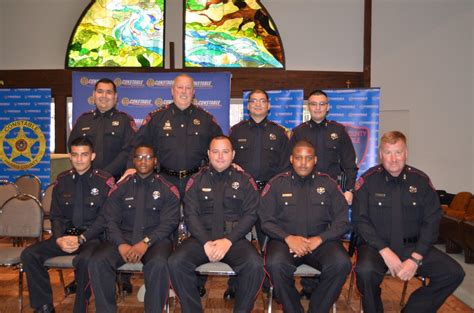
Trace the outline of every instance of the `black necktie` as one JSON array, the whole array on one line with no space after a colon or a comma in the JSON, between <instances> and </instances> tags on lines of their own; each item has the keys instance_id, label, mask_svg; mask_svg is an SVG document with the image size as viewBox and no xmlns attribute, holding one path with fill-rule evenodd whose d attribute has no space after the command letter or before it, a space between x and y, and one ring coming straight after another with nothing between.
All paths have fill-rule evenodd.
<instances>
[{"instance_id":1,"label":"black necktie","mask_svg":"<svg viewBox=\"0 0 474 313\"><path fill-rule=\"evenodd\" d=\"M396 181L392 194L392 203L391 226L391 231L390 246L395 253L400 257L403 250L403 231L402 212L401 189L400 182Z\"/></svg>"},{"instance_id":2,"label":"black necktie","mask_svg":"<svg viewBox=\"0 0 474 313\"><path fill-rule=\"evenodd\" d=\"M212 240L214 240L222 238L224 234L224 206L223 208L224 193L225 179L219 179L218 177L214 177L213 181L214 197L214 202L212 220ZM213 175L218 175L217 173Z\"/></svg>"},{"instance_id":3,"label":"black necktie","mask_svg":"<svg viewBox=\"0 0 474 313\"><path fill-rule=\"evenodd\" d=\"M138 181L136 186L137 190L137 205L135 209L134 228L133 226L132 240L131 244L133 245L137 243L143 239L144 214L145 206L145 193L146 185L144 181Z\"/></svg>"},{"instance_id":4,"label":"black necktie","mask_svg":"<svg viewBox=\"0 0 474 313\"><path fill-rule=\"evenodd\" d=\"M103 145L105 133L104 132L104 126L105 120L101 113L100 115L96 122L97 127L94 146L94 150L96 153L96 157L94 161L95 167L101 169L105 167L105 164L103 164L104 160L104 149Z\"/></svg>"},{"instance_id":5,"label":"black necktie","mask_svg":"<svg viewBox=\"0 0 474 313\"><path fill-rule=\"evenodd\" d=\"M298 213L295 212L295 216L299 219L297 223L300 230L299 236L300 235L304 237L308 237L309 230L308 226L309 216L309 212L308 203L310 196L310 190L309 186L311 182L309 179L297 178L295 177L297 181L296 183L297 185L295 189L295 195L297 203L297 209Z\"/></svg>"},{"instance_id":6,"label":"black necktie","mask_svg":"<svg viewBox=\"0 0 474 313\"><path fill-rule=\"evenodd\" d=\"M327 169L328 165L326 161L327 148L325 147L324 138L326 132L322 124L317 124L317 126L315 126L317 130L316 135L316 144L315 151L316 149L317 162L316 167L318 171L327 172Z\"/></svg>"},{"instance_id":7,"label":"black necktie","mask_svg":"<svg viewBox=\"0 0 474 313\"><path fill-rule=\"evenodd\" d=\"M73 222L74 226L78 228L82 226L83 224L83 197L84 199L83 190L83 180L81 175L77 174L76 175L78 176L75 188L75 197L74 202L75 204L73 214Z\"/></svg>"}]
</instances>

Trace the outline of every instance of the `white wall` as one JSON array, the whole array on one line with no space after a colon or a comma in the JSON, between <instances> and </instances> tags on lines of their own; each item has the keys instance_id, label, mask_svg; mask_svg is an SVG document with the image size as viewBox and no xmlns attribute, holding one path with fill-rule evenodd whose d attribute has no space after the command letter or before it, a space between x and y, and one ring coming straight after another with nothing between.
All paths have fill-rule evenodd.
<instances>
[{"instance_id":1,"label":"white wall","mask_svg":"<svg viewBox=\"0 0 474 313\"><path fill-rule=\"evenodd\" d=\"M468 0L439 1L433 0L401 0L397 1L379 0L373 2L373 14L372 85L382 87L382 110L408 110L409 146L409 162L414 166L426 171L431 177L436 187L440 189L444 188L452 192L464 190L473 191L473 132L473 60L474 1ZM406 124L406 120L399 123Z\"/></svg>"},{"instance_id":2,"label":"white wall","mask_svg":"<svg viewBox=\"0 0 474 313\"><path fill-rule=\"evenodd\" d=\"M428 172L437 188L444 188L451 192L466 190L474 191L474 125L473 52L474 0L375 0L373 4L372 86L382 87L382 130L397 126L409 132L410 164ZM262 0L277 25L283 39L288 70L325 70L358 71L362 70L363 36L363 0ZM63 68L67 42L76 21L90 0L0 0L0 69L48 69ZM181 67L182 7L180 0L167 0L167 27L166 42L175 41L177 67Z\"/></svg>"}]
</instances>

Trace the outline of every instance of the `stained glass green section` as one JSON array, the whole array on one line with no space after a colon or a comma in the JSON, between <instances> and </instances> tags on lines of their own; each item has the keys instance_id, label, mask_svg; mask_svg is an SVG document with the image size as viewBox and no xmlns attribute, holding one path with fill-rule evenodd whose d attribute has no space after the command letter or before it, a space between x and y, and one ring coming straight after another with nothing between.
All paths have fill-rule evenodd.
<instances>
[{"instance_id":1,"label":"stained glass green section","mask_svg":"<svg viewBox=\"0 0 474 313\"><path fill-rule=\"evenodd\" d=\"M276 27L267 11L257 0L186 0L185 13L185 28L184 61L186 67L253 67L280 68L284 67L284 55L281 40Z\"/></svg>"},{"instance_id":2,"label":"stained glass green section","mask_svg":"<svg viewBox=\"0 0 474 313\"><path fill-rule=\"evenodd\" d=\"M163 67L164 13L164 0L97 0L91 4L83 15L74 32L68 48L66 63L68 67Z\"/></svg>"}]
</instances>

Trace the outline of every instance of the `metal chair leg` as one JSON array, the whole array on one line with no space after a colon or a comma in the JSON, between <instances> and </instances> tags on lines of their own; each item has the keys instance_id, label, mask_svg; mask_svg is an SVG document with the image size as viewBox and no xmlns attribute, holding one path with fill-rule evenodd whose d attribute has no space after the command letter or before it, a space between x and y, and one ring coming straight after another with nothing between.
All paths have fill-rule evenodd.
<instances>
[{"instance_id":1,"label":"metal chair leg","mask_svg":"<svg viewBox=\"0 0 474 313\"><path fill-rule=\"evenodd\" d=\"M19 272L19 297L18 301L19 303L19 312L22 313L23 311L23 270L22 265L20 265Z\"/></svg>"},{"instance_id":2,"label":"metal chair leg","mask_svg":"<svg viewBox=\"0 0 474 313\"><path fill-rule=\"evenodd\" d=\"M269 288L268 299L268 307L267 312L270 313L272 312L272 308L273 294L273 287L271 284Z\"/></svg>"}]
</instances>

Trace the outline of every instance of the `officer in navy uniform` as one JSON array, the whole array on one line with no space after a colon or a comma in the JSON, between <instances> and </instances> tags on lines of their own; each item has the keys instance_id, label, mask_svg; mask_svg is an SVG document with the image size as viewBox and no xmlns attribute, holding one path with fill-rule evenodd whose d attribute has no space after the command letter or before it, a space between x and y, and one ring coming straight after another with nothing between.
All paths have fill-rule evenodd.
<instances>
[{"instance_id":1,"label":"officer in navy uniform","mask_svg":"<svg viewBox=\"0 0 474 313\"><path fill-rule=\"evenodd\" d=\"M78 287L73 312L80 313L87 311L88 300L91 294L88 271L87 267L89 259L94 250L101 242L105 224L102 208L109 191L114 185L114 180L109 173L91 167L95 155L92 144L88 138L78 138L71 142L70 151L70 158L73 168L58 175L53 189L51 209L52 234L51 238L33 245L25 249L21 256L23 268L27 275L30 303L35 312L55 312L53 304L52 290L47 269L43 265L47 259L58 256L77 255L73 261L75 269L75 277Z\"/></svg>"},{"instance_id":2,"label":"officer in navy uniform","mask_svg":"<svg viewBox=\"0 0 474 313\"><path fill-rule=\"evenodd\" d=\"M150 113L144 120L133 141L133 146L143 143L149 144L153 147L159 162L160 174L173 184L178 187L181 197L184 197L184 191L186 183L190 176L198 171L201 166L207 164L207 157L206 152L212 138L223 133L212 115L192 103L195 91L193 78L186 74L180 74L175 78L171 92L173 97L173 103L163 108ZM126 175L135 171L127 170ZM129 169L131 164L129 159Z\"/></svg>"},{"instance_id":3,"label":"officer in navy uniform","mask_svg":"<svg viewBox=\"0 0 474 313\"><path fill-rule=\"evenodd\" d=\"M179 220L179 193L176 187L154 172L157 161L151 146L139 145L134 152L134 166L137 172L118 184L117 188L112 191L105 205L105 213L109 242L103 244L93 255L90 261L89 269L95 297L96 312L117 312L115 291L116 273L117 268L126 263L135 263L142 262L146 289L145 298L145 312L161 312L167 300L169 288L169 277L167 261L173 246L170 236L176 230Z\"/></svg>"},{"instance_id":4,"label":"officer in navy uniform","mask_svg":"<svg viewBox=\"0 0 474 313\"><path fill-rule=\"evenodd\" d=\"M96 109L92 111L82 114L77 120L70 134L69 143L80 137L86 137L94 144L96 157L93 163L94 168L100 169L110 173L116 178L120 178L126 168L127 162L129 155L131 142L137 130L136 125L133 118L129 115L116 109L117 97L116 85L113 81L107 78L101 78L95 85L94 91L92 96Z\"/></svg>"},{"instance_id":5,"label":"officer in navy uniform","mask_svg":"<svg viewBox=\"0 0 474 313\"><path fill-rule=\"evenodd\" d=\"M250 118L235 125L230 129L229 136L236 151L234 162L251 175L255 180L259 191L263 190L266 183L275 175L289 169L289 161L290 151L289 140L285 128L272 121L268 120L268 113L270 109L270 104L268 95L265 90L255 89L250 92L248 99L248 109ZM224 299L231 299L235 297L235 277L229 280L229 286L224 295ZM259 220L256 221L256 230L259 243L263 245L264 236L262 232Z\"/></svg>"},{"instance_id":6,"label":"officer in navy uniform","mask_svg":"<svg viewBox=\"0 0 474 313\"><path fill-rule=\"evenodd\" d=\"M317 160L313 146L308 141L299 141L294 145L290 159L293 170L282 173L271 179L262 193L261 208L259 212L263 230L270 238L266 250L266 267L274 286L275 295L282 304L285 312L303 312L299 294L295 287L293 274L298 266L302 264L307 264L321 271L319 283L311 296L309 307L309 312L328 312L338 297L351 268L351 262L346 251L342 245L341 238L350 228L348 217L348 205L336 182L326 174L314 171Z\"/></svg>"},{"instance_id":7,"label":"officer in navy uniform","mask_svg":"<svg viewBox=\"0 0 474 313\"><path fill-rule=\"evenodd\" d=\"M427 175L421 171L406 164L407 154L406 136L397 130L383 134L380 142L379 153L381 164L370 169L361 176L357 182L353 206L353 222L356 233L362 240L358 248L358 258L355 269L357 277L357 285L361 293L364 312L383 312L380 285L387 271L402 281L410 280L417 274L429 278L429 284L414 290L402 312L436 312L448 297L462 282L465 274L459 264L450 257L434 247L433 244L437 241L439 225L442 212L436 191Z\"/></svg>"},{"instance_id":8,"label":"officer in navy uniform","mask_svg":"<svg viewBox=\"0 0 474 313\"><path fill-rule=\"evenodd\" d=\"M259 195L253 178L244 172L236 170L231 164L235 153L229 138L224 136L218 136L211 141L208 153L210 163L209 167L204 167L188 181L184 203L184 218L192 237L183 241L177 248L168 260L172 284L180 300L182 311L186 313L203 312L198 290L190 287L197 284L196 268L203 263L221 261L230 265L237 274L238 287L236 293L234 312L251 312L256 296L263 281L264 275L263 261L257 251L245 237L249 233L257 218L257 209L259 205Z\"/></svg>"},{"instance_id":9,"label":"officer in navy uniform","mask_svg":"<svg viewBox=\"0 0 474 313\"><path fill-rule=\"evenodd\" d=\"M323 90L316 90L310 93L307 102L308 108L311 118L309 121L305 122L293 129L290 141L291 147L298 141L303 139L309 141L315 148L318 160L316 166L316 170L320 172L326 173L344 187L344 195L349 205L352 203L354 187L358 169L356 163L356 154L351 140L343 125L326 119L329 107L328 96ZM302 278L301 283L303 287L301 294L303 297L310 298L312 290L318 281L308 278Z\"/></svg>"}]
</instances>

